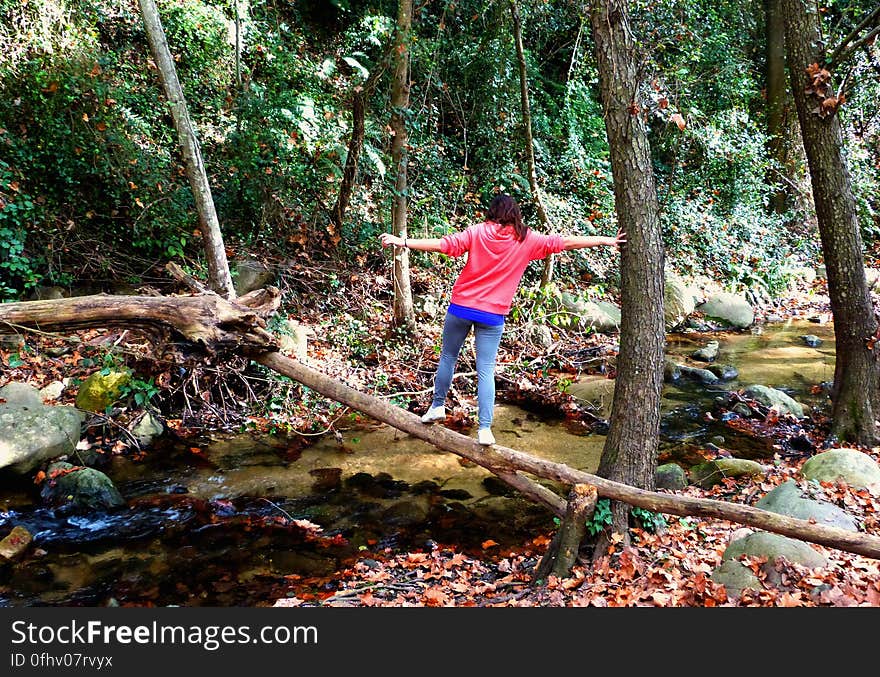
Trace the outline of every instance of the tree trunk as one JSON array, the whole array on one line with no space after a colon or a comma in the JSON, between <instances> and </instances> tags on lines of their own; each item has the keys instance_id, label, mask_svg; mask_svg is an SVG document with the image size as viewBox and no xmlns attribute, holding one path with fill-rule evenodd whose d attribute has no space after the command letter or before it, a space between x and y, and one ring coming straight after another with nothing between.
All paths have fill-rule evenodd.
<instances>
[{"instance_id":1,"label":"tree trunk","mask_svg":"<svg viewBox=\"0 0 880 677\"><path fill-rule=\"evenodd\" d=\"M597 0L592 7L591 20L596 51L602 102L609 145L618 224L627 234L627 243L621 253L621 309L620 350L609 432L602 454L598 474L633 486L653 488L659 437L660 397L663 384L664 332L664 260L655 184L645 122L638 99L639 83L637 56L628 17L626 0ZM629 508L617 504L613 508L613 531L627 534Z\"/></svg>"},{"instance_id":2,"label":"tree trunk","mask_svg":"<svg viewBox=\"0 0 880 677\"><path fill-rule=\"evenodd\" d=\"M768 138L767 147L769 158L776 164L769 173L768 184L777 186L772 195L769 207L775 214L784 214L793 205L792 186L796 184L790 157L793 151L789 148L790 138L788 120L788 90L785 74L785 20L781 11L780 0L764 0L765 12L766 99L767 105L767 130Z\"/></svg>"},{"instance_id":3,"label":"tree trunk","mask_svg":"<svg viewBox=\"0 0 880 677\"><path fill-rule=\"evenodd\" d=\"M352 97L352 131L347 150L346 159L337 199L332 212L336 228L341 229L357 178L360 155L363 149L365 134L365 126L366 104L369 96L371 95L386 67L386 59L384 59L371 71L366 81L361 85L355 87Z\"/></svg>"},{"instance_id":4,"label":"tree trunk","mask_svg":"<svg viewBox=\"0 0 880 677\"><path fill-rule=\"evenodd\" d=\"M220 227L204 166L199 143L189 115L184 96L154 0L139 0L147 37L171 111L180 146L185 162L186 172L194 197L207 263L209 284L211 288L226 299L234 299L236 294L232 281Z\"/></svg>"},{"instance_id":5,"label":"tree trunk","mask_svg":"<svg viewBox=\"0 0 880 677\"><path fill-rule=\"evenodd\" d=\"M409 109L409 71L412 0L399 0L397 33L394 56L395 71L392 92L392 113L390 125L392 132L392 163L396 175L392 204L392 230L397 235L404 238L407 233L407 166L408 160L406 119ZM408 248L395 248L394 259L394 324L411 329L416 326L411 287Z\"/></svg>"},{"instance_id":6,"label":"tree trunk","mask_svg":"<svg viewBox=\"0 0 880 677\"><path fill-rule=\"evenodd\" d=\"M213 293L189 297L142 297L102 295L53 300L0 304L0 326L15 331L26 328L45 330L94 326L150 326L173 330L177 341L181 337L215 354L224 350L235 350L323 395L442 449L464 457L485 468L559 517L565 517L567 503L557 494L524 474L568 485L588 485L594 487L598 495L664 514L726 520L810 542L874 558L880 560L880 537L824 525L740 504L651 491L631 486L498 445L484 447L471 438L439 425L427 426L415 415L374 396L356 390L278 352L276 338L265 330L265 316L277 308L278 289L258 290L231 303Z\"/></svg>"},{"instance_id":7,"label":"tree trunk","mask_svg":"<svg viewBox=\"0 0 880 677\"><path fill-rule=\"evenodd\" d=\"M528 179L531 193L542 228L544 232L550 232L552 228L541 197L540 189L538 185L528 87L527 66L523 46L521 20L516 0L510 0L514 37L519 68L520 82L522 121L525 139ZM553 254L548 254L544 261L541 283L541 287L548 285L552 279L554 259Z\"/></svg>"},{"instance_id":8,"label":"tree trunk","mask_svg":"<svg viewBox=\"0 0 880 677\"><path fill-rule=\"evenodd\" d=\"M593 515L597 500L597 493L594 486L580 484L572 487L569 496L565 515L547 551L534 572L532 579L533 585L543 581L551 574L561 578L569 576L578 556L580 547L586 533L586 525Z\"/></svg>"},{"instance_id":9,"label":"tree trunk","mask_svg":"<svg viewBox=\"0 0 880 677\"><path fill-rule=\"evenodd\" d=\"M822 51L815 6L798 0L781 0L786 20L786 39L789 74L812 182L813 195L827 273L827 281L836 339L835 373L832 394L832 434L841 441L870 446L878 442L877 418L880 413L877 353L875 346L878 327L865 278L862 241L849 173L843 153L843 141L837 109L837 100L830 86L832 74L820 69L826 57Z\"/></svg>"}]
</instances>

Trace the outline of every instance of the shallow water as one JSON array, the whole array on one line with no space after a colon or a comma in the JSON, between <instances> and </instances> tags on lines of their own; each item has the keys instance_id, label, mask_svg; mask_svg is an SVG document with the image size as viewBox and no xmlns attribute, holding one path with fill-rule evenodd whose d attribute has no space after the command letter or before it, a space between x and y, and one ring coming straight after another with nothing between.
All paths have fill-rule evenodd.
<instances>
[{"instance_id":1,"label":"shallow water","mask_svg":"<svg viewBox=\"0 0 880 677\"><path fill-rule=\"evenodd\" d=\"M38 507L34 489L6 479L0 490L0 535L16 524L26 527L34 536L34 549L22 563L0 565L0 605L268 605L283 592L284 575L314 578L316 585L333 586L332 574L354 556L387 548L418 548L433 540L475 549L490 538L502 548L528 540L539 529L552 527L552 518L543 509L516 495L484 469L383 424L369 429L341 430L341 441L331 434L306 447L298 438L237 436L218 436L203 441L194 454L189 446L162 445L139 460L116 456L103 470L114 480L129 506L113 513L68 514ZM833 377L834 345L832 327L799 322L766 328L763 334L739 333L669 336L668 354L692 366L706 366L687 359L691 352L713 339L721 342L718 364L732 364L740 371L737 379L709 389L681 383L664 386L663 448L702 443L719 435L701 417L718 393L758 383L782 388L801 401L822 407L822 395L811 395L810 388ZM605 440L601 434L579 434L561 421L545 420L516 406L499 404L493 429L499 444L595 473ZM808 348L799 336L814 333L824 341L819 348ZM739 443L729 436L728 448Z\"/></svg>"}]
</instances>

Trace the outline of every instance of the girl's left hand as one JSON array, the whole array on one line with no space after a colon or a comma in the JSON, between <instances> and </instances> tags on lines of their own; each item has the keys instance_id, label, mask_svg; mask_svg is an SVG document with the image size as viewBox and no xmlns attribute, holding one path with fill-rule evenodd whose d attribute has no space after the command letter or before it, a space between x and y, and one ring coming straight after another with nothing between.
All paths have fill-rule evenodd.
<instances>
[{"instance_id":1,"label":"girl's left hand","mask_svg":"<svg viewBox=\"0 0 880 677\"><path fill-rule=\"evenodd\" d=\"M404 245L404 241L403 238L394 235L390 233L382 233L380 236L381 243L383 247L394 246L400 247Z\"/></svg>"}]
</instances>

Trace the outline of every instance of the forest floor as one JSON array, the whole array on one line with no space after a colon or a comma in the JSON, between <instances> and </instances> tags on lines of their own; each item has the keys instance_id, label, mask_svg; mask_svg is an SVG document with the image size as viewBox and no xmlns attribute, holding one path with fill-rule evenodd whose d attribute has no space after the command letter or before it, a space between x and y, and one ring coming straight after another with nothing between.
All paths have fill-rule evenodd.
<instances>
[{"instance_id":1,"label":"forest floor","mask_svg":"<svg viewBox=\"0 0 880 677\"><path fill-rule=\"evenodd\" d=\"M334 575L318 578L287 577L278 584L279 598L266 600L266 606L658 606L662 607L757 606L880 606L880 561L815 545L830 565L813 571L785 561L778 565L778 582L734 597L709 578L730 540L743 534L741 526L727 521L667 516L659 529L631 528L628 539L618 539L606 555L593 561L587 546L569 578L532 581L534 572L554 533L535 533L518 548L502 550L488 532L479 552L461 550L455 543L433 543L415 552L371 551ZM301 397L281 420L267 403L285 398L291 387L251 371L246 360L178 369L179 364L161 359L134 334L89 329L62 338L38 334L28 335L26 348L0 346L0 386L15 380L41 387L66 378L73 385L100 366L124 362L139 374L141 391L160 401L170 432L185 442L212 428L294 432L313 440L317 432L332 433L336 426L352 420L354 414L333 403ZM384 307L369 324L357 321L341 327L332 307L320 304L296 307L296 316L305 326L338 328L321 330L309 339L309 357L322 371L355 387L382 384L382 395L419 414L427 406L440 326L434 321L421 323L418 340L404 338L392 330L387 301L364 294L356 297L363 306ZM497 399L551 408L563 416L591 425L598 419L564 392L559 383L573 374L570 355L613 356L617 348L615 335L563 333L551 357L535 348L516 331L509 332L499 355L499 373L506 374ZM773 487L797 475L807 456L775 455L764 477L729 479L709 490L691 486L680 493L751 505ZM830 312L821 280L757 312L758 325L769 315L829 320ZM828 500L854 514L868 534L880 535L880 497L839 484L821 486ZM85 444L112 454L142 454L122 431L139 410L131 405L110 412L103 425L93 426ZM801 426L821 450L827 420L818 415ZM762 434L785 436L788 429L768 419ZM763 582L768 578L760 560L743 560ZM469 429L473 424L464 406L453 424ZM66 388L62 403L73 403L76 387ZM880 448L860 449L880 461ZM598 369L613 365L613 360L600 360ZM353 368L352 351L360 357Z\"/></svg>"}]
</instances>

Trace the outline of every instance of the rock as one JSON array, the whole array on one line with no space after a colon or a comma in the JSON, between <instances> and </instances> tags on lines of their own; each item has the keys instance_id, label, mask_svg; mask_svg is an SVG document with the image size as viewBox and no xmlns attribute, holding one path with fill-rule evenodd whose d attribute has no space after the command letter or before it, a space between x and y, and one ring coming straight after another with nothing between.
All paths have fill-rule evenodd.
<instances>
[{"instance_id":1,"label":"rock","mask_svg":"<svg viewBox=\"0 0 880 677\"><path fill-rule=\"evenodd\" d=\"M688 483L685 472L677 463L668 463L657 467L655 474L655 484L656 488L676 491L687 487Z\"/></svg>"},{"instance_id":2,"label":"rock","mask_svg":"<svg viewBox=\"0 0 880 677\"><path fill-rule=\"evenodd\" d=\"M58 400L63 393L67 385L62 381L55 381L42 388L39 392L40 396L43 402L49 402Z\"/></svg>"},{"instance_id":3,"label":"rock","mask_svg":"<svg viewBox=\"0 0 880 677\"><path fill-rule=\"evenodd\" d=\"M616 380L591 376L577 381L569 385L567 392L576 399L586 403L595 408L599 417L607 419L610 415L613 402L613 397Z\"/></svg>"},{"instance_id":4,"label":"rock","mask_svg":"<svg viewBox=\"0 0 880 677\"><path fill-rule=\"evenodd\" d=\"M23 526L15 526L9 534L0 541L0 562L5 562L17 560L25 553L32 542L33 538L31 534Z\"/></svg>"},{"instance_id":5,"label":"rock","mask_svg":"<svg viewBox=\"0 0 880 677\"><path fill-rule=\"evenodd\" d=\"M107 475L92 468L75 466L65 462L51 464L47 471L48 478L44 483L41 496L47 503L56 507L66 507L76 510L107 510L124 506L126 502Z\"/></svg>"},{"instance_id":6,"label":"rock","mask_svg":"<svg viewBox=\"0 0 880 677\"><path fill-rule=\"evenodd\" d=\"M738 370L732 365L710 365L707 369L722 381L731 381L737 379L739 375Z\"/></svg>"},{"instance_id":7,"label":"rock","mask_svg":"<svg viewBox=\"0 0 880 677\"><path fill-rule=\"evenodd\" d=\"M852 531L858 531L858 527L854 518L835 505L806 496L794 480L789 480L770 491L755 504L758 508L806 520L814 520L819 524L836 527Z\"/></svg>"},{"instance_id":8,"label":"rock","mask_svg":"<svg viewBox=\"0 0 880 677\"><path fill-rule=\"evenodd\" d=\"M783 558L789 562L813 569L826 567L828 563L827 559L807 543L777 534L765 532L755 532L729 543L722 556L722 563L730 561L737 561L744 555L768 559L761 565L761 569L767 577L767 581L773 585L778 585L781 581L780 575L776 568L777 559ZM732 572L734 568L728 567L726 572ZM743 580L748 581L747 577Z\"/></svg>"},{"instance_id":9,"label":"rock","mask_svg":"<svg viewBox=\"0 0 880 677\"><path fill-rule=\"evenodd\" d=\"M746 328L752 325L754 321L754 309L743 296L725 292L720 292L713 295L700 305L696 309L708 317L725 323L738 328Z\"/></svg>"},{"instance_id":10,"label":"rock","mask_svg":"<svg viewBox=\"0 0 880 677\"><path fill-rule=\"evenodd\" d=\"M122 388L131 381L131 373L123 370L103 370L92 373L80 386L76 398L76 407L82 410L99 413L103 413L106 409L119 399L122 393Z\"/></svg>"},{"instance_id":11,"label":"rock","mask_svg":"<svg viewBox=\"0 0 880 677\"><path fill-rule=\"evenodd\" d=\"M807 335L801 335L800 337L807 346L816 348L820 346L823 342L821 338L811 334Z\"/></svg>"},{"instance_id":12,"label":"rock","mask_svg":"<svg viewBox=\"0 0 880 677\"><path fill-rule=\"evenodd\" d=\"M553 345L554 341L551 329L545 325L541 324L528 323L523 329L523 339L531 345L541 349L548 349Z\"/></svg>"},{"instance_id":13,"label":"rock","mask_svg":"<svg viewBox=\"0 0 880 677\"><path fill-rule=\"evenodd\" d=\"M130 431L132 435L137 441L141 448L149 447L153 442L164 434L165 428L161 419L160 419L151 412L148 411L141 415Z\"/></svg>"},{"instance_id":14,"label":"rock","mask_svg":"<svg viewBox=\"0 0 880 677\"><path fill-rule=\"evenodd\" d=\"M72 453L80 439L81 427L85 417L82 412L71 406L49 406L44 404L37 389L20 383L10 383L0 389L0 397L7 401L0 404L0 468L8 467L16 473L27 474L47 460Z\"/></svg>"},{"instance_id":15,"label":"rock","mask_svg":"<svg viewBox=\"0 0 880 677\"><path fill-rule=\"evenodd\" d=\"M728 477L757 476L764 474L765 470L764 466L754 461L735 458L718 458L692 467L689 472L691 482L703 488L710 488Z\"/></svg>"},{"instance_id":16,"label":"rock","mask_svg":"<svg viewBox=\"0 0 880 677\"><path fill-rule=\"evenodd\" d=\"M664 316L665 330L668 332L680 327L695 309L695 304L693 294L683 279L673 273L667 273L664 282Z\"/></svg>"},{"instance_id":17,"label":"rock","mask_svg":"<svg viewBox=\"0 0 880 677\"><path fill-rule=\"evenodd\" d=\"M7 408L27 409L29 408L38 409L43 407L44 403L39 391L31 385L18 382L12 382L0 388L0 398L5 399L5 404Z\"/></svg>"},{"instance_id":18,"label":"rock","mask_svg":"<svg viewBox=\"0 0 880 677\"><path fill-rule=\"evenodd\" d=\"M583 328L591 328L597 332L606 334L616 332L619 328L621 317L619 308L613 304L604 302L600 303L582 300L563 292L560 296L560 303L570 312L577 316L576 325Z\"/></svg>"},{"instance_id":19,"label":"rock","mask_svg":"<svg viewBox=\"0 0 880 677\"><path fill-rule=\"evenodd\" d=\"M680 379L682 374L680 366L672 360L667 357L664 364L664 382L676 382Z\"/></svg>"},{"instance_id":20,"label":"rock","mask_svg":"<svg viewBox=\"0 0 880 677\"><path fill-rule=\"evenodd\" d=\"M736 560L724 560L719 566L715 568L710 576L711 580L718 584L723 585L729 597L735 598L740 596L743 590L750 589L758 591L765 589L760 580L749 567Z\"/></svg>"},{"instance_id":21,"label":"rock","mask_svg":"<svg viewBox=\"0 0 880 677\"><path fill-rule=\"evenodd\" d=\"M252 291L259 289L263 289L275 280L275 274L266 266L260 262L255 260L244 260L236 263L233 268L234 274L234 278L233 282L235 290L238 296L242 296Z\"/></svg>"},{"instance_id":22,"label":"rock","mask_svg":"<svg viewBox=\"0 0 880 677\"><path fill-rule=\"evenodd\" d=\"M870 455L855 449L840 448L827 450L816 455L807 460L802 467L801 472L805 478L822 482L835 482L840 480L846 483L850 488L865 489L876 495L880 495L880 466Z\"/></svg>"},{"instance_id":23,"label":"rock","mask_svg":"<svg viewBox=\"0 0 880 677\"><path fill-rule=\"evenodd\" d=\"M401 527L419 525L424 524L428 517L428 509L424 504L411 501L401 501L393 504L386 509L382 514L382 523Z\"/></svg>"},{"instance_id":24,"label":"rock","mask_svg":"<svg viewBox=\"0 0 880 677\"><path fill-rule=\"evenodd\" d=\"M708 342L704 347L697 350L692 353L691 357L696 360L706 362L714 362L718 355L720 345L718 341L713 340Z\"/></svg>"},{"instance_id":25,"label":"rock","mask_svg":"<svg viewBox=\"0 0 880 677\"><path fill-rule=\"evenodd\" d=\"M789 413L798 418L804 418L804 413L803 406L785 393L777 389L762 385L754 384L747 387L743 392L746 397L753 399L769 407L773 408L782 414Z\"/></svg>"},{"instance_id":26,"label":"rock","mask_svg":"<svg viewBox=\"0 0 880 677\"><path fill-rule=\"evenodd\" d=\"M682 375L690 380L706 385L710 385L718 382L719 378L711 371L704 369L696 368L685 365L678 365Z\"/></svg>"}]
</instances>

